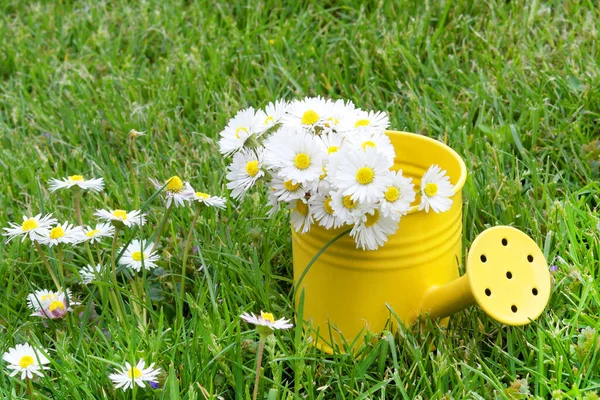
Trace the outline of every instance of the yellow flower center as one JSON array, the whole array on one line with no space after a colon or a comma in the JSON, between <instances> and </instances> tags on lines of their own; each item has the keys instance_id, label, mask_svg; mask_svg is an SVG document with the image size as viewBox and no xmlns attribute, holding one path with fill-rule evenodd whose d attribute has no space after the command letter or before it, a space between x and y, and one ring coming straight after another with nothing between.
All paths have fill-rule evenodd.
<instances>
[{"instance_id":1,"label":"yellow flower center","mask_svg":"<svg viewBox=\"0 0 600 400\"><path fill-rule=\"evenodd\" d=\"M357 206L357 202L353 200L352 199L350 195L347 195L343 197L343 203L344 207L351 210L353 209Z\"/></svg>"},{"instance_id":2,"label":"yellow flower center","mask_svg":"<svg viewBox=\"0 0 600 400\"><path fill-rule=\"evenodd\" d=\"M166 188L169 192L177 193L181 192L184 186L184 185L181 179L177 176L172 176L174 177L169 178Z\"/></svg>"},{"instance_id":3,"label":"yellow flower center","mask_svg":"<svg viewBox=\"0 0 600 400\"><path fill-rule=\"evenodd\" d=\"M357 171L356 178L357 182L363 185L365 185L369 184L373 181L374 175L374 170L368 167L362 167Z\"/></svg>"},{"instance_id":4,"label":"yellow flower center","mask_svg":"<svg viewBox=\"0 0 600 400\"><path fill-rule=\"evenodd\" d=\"M438 191L438 185L434 183L427 183L426 187L424 189L425 194L429 197L435 196Z\"/></svg>"},{"instance_id":5,"label":"yellow flower center","mask_svg":"<svg viewBox=\"0 0 600 400\"><path fill-rule=\"evenodd\" d=\"M50 231L50 235L49 235L51 239L58 239L65 236L65 233L62 227L61 226L57 226Z\"/></svg>"},{"instance_id":6,"label":"yellow flower center","mask_svg":"<svg viewBox=\"0 0 600 400\"><path fill-rule=\"evenodd\" d=\"M379 210L375 209L373 214L366 214L366 219L365 226L370 227L377 223L380 218L380 214Z\"/></svg>"},{"instance_id":7,"label":"yellow flower center","mask_svg":"<svg viewBox=\"0 0 600 400\"><path fill-rule=\"evenodd\" d=\"M21 229L26 232L36 228L39 226L35 219L31 218L23 222Z\"/></svg>"},{"instance_id":8,"label":"yellow flower center","mask_svg":"<svg viewBox=\"0 0 600 400\"><path fill-rule=\"evenodd\" d=\"M259 172L259 168L258 166L259 162L257 160L253 160L246 163L245 169L247 173L250 177L252 177L256 176Z\"/></svg>"},{"instance_id":9,"label":"yellow flower center","mask_svg":"<svg viewBox=\"0 0 600 400\"><path fill-rule=\"evenodd\" d=\"M40 300L43 301L53 300L57 299L57 298L56 294L52 293L47 293L49 294L45 294L40 297Z\"/></svg>"},{"instance_id":10,"label":"yellow flower center","mask_svg":"<svg viewBox=\"0 0 600 400\"><path fill-rule=\"evenodd\" d=\"M93 237L101 231L97 229L93 229L95 230L92 230L86 233L86 236L91 238L92 237Z\"/></svg>"},{"instance_id":11,"label":"yellow flower center","mask_svg":"<svg viewBox=\"0 0 600 400\"><path fill-rule=\"evenodd\" d=\"M59 308L63 310L65 310L65 307L63 302L58 300L55 300L50 304L48 308L51 312Z\"/></svg>"},{"instance_id":12,"label":"yellow flower center","mask_svg":"<svg viewBox=\"0 0 600 400\"><path fill-rule=\"evenodd\" d=\"M334 211L331 205L332 199L330 198L328 198L324 201L323 206L325 212L331 215L332 215Z\"/></svg>"},{"instance_id":13,"label":"yellow flower center","mask_svg":"<svg viewBox=\"0 0 600 400\"><path fill-rule=\"evenodd\" d=\"M113 216L120 219L124 221L128 219L126 211L118 209L113 211Z\"/></svg>"},{"instance_id":14,"label":"yellow flower center","mask_svg":"<svg viewBox=\"0 0 600 400\"><path fill-rule=\"evenodd\" d=\"M390 186L386 191L384 195L385 199L389 202L395 202L399 197L399 189L393 186Z\"/></svg>"},{"instance_id":15,"label":"yellow flower center","mask_svg":"<svg viewBox=\"0 0 600 400\"><path fill-rule=\"evenodd\" d=\"M84 179L82 175L72 175L74 176L69 176L69 179L72 181L84 181Z\"/></svg>"},{"instance_id":16,"label":"yellow flower center","mask_svg":"<svg viewBox=\"0 0 600 400\"><path fill-rule=\"evenodd\" d=\"M370 125L370 121L366 119L361 119L357 121L356 120L355 127L357 128L362 126L366 126Z\"/></svg>"},{"instance_id":17,"label":"yellow flower center","mask_svg":"<svg viewBox=\"0 0 600 400\"><path fill-rule=\"evenodd\" d=\"M247 129L243 127L236 128L235 135L238 140L240 138L240 134L239 133L243 131L247 136L248 132Z\"/></svg>"},{"instance_id":18,"label":"yellow flower center","mask_svg":"<svg viewBox=\"0 0 600 400\"><path fill-rule=\"evenodd\" d=\"M373 147L373 148L377 145L374 142L369 140L362 143L361 147L366 151L367 146L368 147Z\"/></svg>"},{"instance_id":19,"label":"yellow flower center","mask_svg":"<svg viewBox=\"0 0 600 400\"><path fill-rule=\"evenodd\" d=\"M26 355L22 357L21 358L19 362L20 367L24 369L34 364L35 362L34 358L32 356Z\"/></svg>"},{"instance_id":20,"label":"yellow flower center","mask_svg":"<svg viewBox=\"0 0 600 400\"><path fill-rule=\"evenodd\" d=\"M338 146L330 146L327 151L328 151L328 154L331 154L337 152L339 150Z\"/></svg>"},{"instance_id":21,"label":"yellow flower center","mask_svg":"<svg viewBox=\"0 0 600 400\"><path fill-rule=\"evenodd\" d=\"M134 251L131 256L133 260L137 261L141 261L143 258L143 253L139 251Z\"/></svg>"},{"instance_id":22,"label":"yellow flower center","mask_svg":"<svg viewBox=\"0 0 600 400\"><path fill-rule=\"evenodd\" d=\"M128 378L138 379L142 377L142 372L139 368L135 367L132 367L127 373Z\"/></svg>"},{"instance_id":23,"label":"yellow flower center","mask_svg":"<svg viewBox=\"0 0 600 400\"><path fill-rule=\"evenodd\" d=\"M305 153L300 153L296 155L294 160L294 164L298 169L302 170L306 169L310 166L311 160L309 155Z\"/></svg>"},{"instance_id":24,"label":"yellow flower center","mask_svg":"<svg viewBox=\"0 0 600 400\"><path fill-rule=\"evenodd\" d=\"M334 117L330 117L326 120L328 121L325 125L328 127L332 126L330 125L330 121L331 122L333 126L337 126L339 123L339 119Z\"/></svg>"},{"instance_id":25,"label":"yellow flower center","mask_svg":"<svg viewBox=\"0 0 600 400\"><path fill-rule=\"evenodd\" d=\"M195 196L199 198L206 199L210 197L210 195L202 192L197 192L196 191Z\"/></svg>"},{"instance_id":26,"label":"yellow flower center","mask_svg":"<svg viewBox=\"0 0 600 400\"><path fill-rule=\"evenodd\" d=\"M303 115L301 121L302 125L312 125L319 121L319 116L315 111L311 110L307 110Z\"/></svg>"},{"instance_id":27,"label":"yellow flower center","mask_svg":"<svg viewBox=\"0 0 600 400\"><path fill-rule=\"evenodd\" d=\"M271 116L269 116L265 119L264 124L266 125L270 123L273 123L274 122L274 118Z\"/></svg>"},{"instance_id":28,"label":"yellow flower center","mask_svg":"<svg viewBox=\"0 0 600 400\"><path fill-rule=\"evenodd\" d=\"M307 216L308 214L308 206L302 200L298 199L297 201L296 199L296 211L300 214L304 216Z\"/></svg>"},{"instance_id":29,"label":"yellow flower center","mask_svg":"<svg viewBox=\"0 0 600 400\"><path fill-rule=\"evenodd\" d=\"M275 40L273 39L269 39L268 43L271 45L274 45L275 44Z\"/></svg>"},{"instance_id":30,"label":"yellow flower center","mask_svg":"<svg viewBox=\"0 0 600 400\"><path fill-rule=\"evenodd\" d=\"M289 181L284 181L283 184L284 188L289 191L293 191L297 190L300 186L300 182L299 182L295 184L292 183L292 180L287 180Z\"/></svg>"},{"instance_id":31,"label":"yellow flower center","mask_svg":"<svg viewBox=\"0 0 600 400\"><path fill-rule=\"evenodd\" d=\"M261 312L261 318L264 320L268 321L272 323L276 322L275 321L274 315L271 313L269 313Z\"/></svg>"},{"instance_id":32,"label":"yellow flower center","mask_svg":"<svg viewBox=\"0 0 600 400\"><path fill-rule=\"evenodd\" d=\"M322 173L319 178L321 180L323 180L327 175L326 169L323 165L322 169Z\"/></svg>"}]
</instances>

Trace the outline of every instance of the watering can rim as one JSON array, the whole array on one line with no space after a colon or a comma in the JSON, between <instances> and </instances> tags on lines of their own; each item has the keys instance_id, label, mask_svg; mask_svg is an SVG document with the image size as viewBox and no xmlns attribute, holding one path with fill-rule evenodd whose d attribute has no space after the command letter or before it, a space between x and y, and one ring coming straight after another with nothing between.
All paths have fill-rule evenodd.
<instances>
[{"instance_id":1,"label":"watering can rim","mask_svg":"<svg viewBox=\"0 0 600 400\"><path fill-rule=\"evenodd\" d=\"M444 150L450 153L458 161L460 169L460 175L458 181L454 185L454 193L457 193L461 191L466 181L467 175L467 170L465 162L459 154L453 149L451 147L440 141L420 134L410 132L394 130L386 130L385 133L389 136L410 136L417 137L421 140L428 142L432 145L444 148ZM420 212L418 203L415 205L411 206L407 213L410 214Z\"/></svg>"}]
</instances>

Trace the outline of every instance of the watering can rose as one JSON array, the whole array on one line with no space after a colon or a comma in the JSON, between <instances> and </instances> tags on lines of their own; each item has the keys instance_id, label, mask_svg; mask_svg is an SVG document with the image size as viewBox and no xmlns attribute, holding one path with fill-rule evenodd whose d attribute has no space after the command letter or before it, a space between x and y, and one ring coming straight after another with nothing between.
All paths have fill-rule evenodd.
<instances>
[{"instance_id":1,"label":"watering can rose","mask_svg":"<svg viewBox=\"0 0 600 400\"><path fill-rule=\"evenodd\" d=\"M391 142L385 132L389 125L387 113L361 110L350 101L307 98L290 102L280 100L269 104L264 110L244 109L232 118L222 132L219 144L221 153L233 157L227 173L228 185L234 198L242 199L247 191L261 180L266 181L271 215L283 204L291 213L291 223L296 232L307 233L315 223L327 229L348 226L357 246L365 250L375 250L384 244L389 236L396 233L401 217L406 213L417 199L421 210L439 212L450 210L454 190L444 169L433 164L424 175L418 199L411 178L404 176L401 170L393 170L396 154Z\"/></svg>"}]
</instances>

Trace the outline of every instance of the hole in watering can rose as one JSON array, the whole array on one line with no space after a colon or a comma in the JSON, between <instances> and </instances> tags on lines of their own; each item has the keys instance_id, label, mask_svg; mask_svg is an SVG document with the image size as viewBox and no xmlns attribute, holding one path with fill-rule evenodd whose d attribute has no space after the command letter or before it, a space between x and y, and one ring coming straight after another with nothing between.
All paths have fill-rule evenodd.
<instances>
[{"instance_id":1,"label":"hole in watering can rose","mask_svg":"<svg viewBox=\"0 0 600 400\"><path fill-rule=\"evenodd\" d=\"M527 260L531 263L532 263L534 259L532 255L528 255L527 258Z\"/></svg>"},{"instance_id":2,"label":"hole in watering can rose","mask_svg":"<svg viewBox=\"0 0 600 400\"><path fill-rule=\"evenodd\" d=\"M506 274L506 276L508 279L512 279L512 274L509 270Z\"/></svg>"},{"instance_id":3,"label":"hole in watering can rose","mask_svg":"<svg viewBox=\"0 0 600 400\"><path fill-rule=\"evenodd\" d=\"M480 257L481 262L485 263L487 260L486 256L482 254Z\"/></svg>"},{"instance_id":4,"label":"hole in watering can rose","mask_svg":"<svg viewBox=\"0 0 600 400\"><path fill-rule=\"evenodd\" d=\"M491 296L491 290L489 289L485 289L485 292L486 296L489 296L487 297Z\"/></svg>"},{"instance_id":5,"label":"hole in watering can rose","mask_svg":"<svg viewBox=\"0 0 600 400\"><path fill-rule=\"evenodd\" d=\"M538 294L538 292L537 288L533 288L532 290L532 294L535 296L539 295Z\"/></svg>"},{"instance_id":6,"label":"hole in watering can rose","mask_svg":"<svg viewBox=\"0 0 600 400\"><path fill-rule=\"evenodd\" d=\"M518 311L517 307L516 305L512 305L511 308L512 312L515 313Z\"/></svg>"},{"instance_id":7,"label":"hole in watering can rose","mask_svg":"<svg viewBox=\"0 0 600 400\"><path fill-rule=\"evenodd\" d=\"M503 246L507 246L508 244L508 242L506 238L503 238L502 240L502 244Z\"/></svg>"}]
</instances>

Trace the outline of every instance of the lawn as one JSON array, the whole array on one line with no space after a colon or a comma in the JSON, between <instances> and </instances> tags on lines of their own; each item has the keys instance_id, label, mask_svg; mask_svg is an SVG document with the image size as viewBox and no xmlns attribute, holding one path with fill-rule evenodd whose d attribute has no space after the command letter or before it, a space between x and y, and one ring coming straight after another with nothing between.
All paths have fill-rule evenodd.
<instances>
[{"instance_id":1,"label":"lawn","mask_svg":"<svg viewBox=\"0 0 600 400\"><path fill-rule=\"evenodd\" d=\"M600 52L598 38L600 11L592 1L468 1L288 2L139 1L135 2L78 1L32 2L0 0L0 228L29 216L50 212L61 221L77 222L74 197L70 191L49 192L48 180L73 175L104 178L105 191L81 196L82 220L92 226L96 209L143 209L148 220L144 227L123 231L118 248L135 238L155 238L167 207L149 178L163 182L175 174L201 191L228 198L225 210L205 209L193 226L183 299L180 295L183 258L194 211L188 207L172 209L158 243L158 269L93 285L80 285L78 272L91 258L110 263L111 241L103 241L88 254L85 246L43 249L54 269L64 259L64 284L81 304L64 319L44 322L27 307L27 295L38 289L56 289L40 254L29 241L0 242L0 354L25 341L47 350L49 369L31 387L35 399L159 399L250 398L254 385L258 334L239 315L263 310L294 321L291 236L289 218L283 211L269 218L265 190L255 190L241 201L234 200L225 185L227 160L219 154L218 135L240 108L266 106L269 101L317 96L352 100L359 108L387 111L393 129L418 133L445 142L462 156L470 173L463 191L463 242L465 249L487 227L509 224L528 233L542 249L551 268L553 286L549 304L538 320L522 328L498 324L476 306L455 314L446 330L429 318L365 344L354 355L338 352L330 356L314 348L300 327L276 332L267 341L258 398L388 399L597 398L600 391L600 261L600 183ZM161 368L157 389L116 390L108 375L141 358ZM26 382L9 375L4 361L0 365L0 398L29 397ZM130 137L132 128L146 135ZM119 293L124 303L110 301Z\"/></svg>"}]
</instances>

